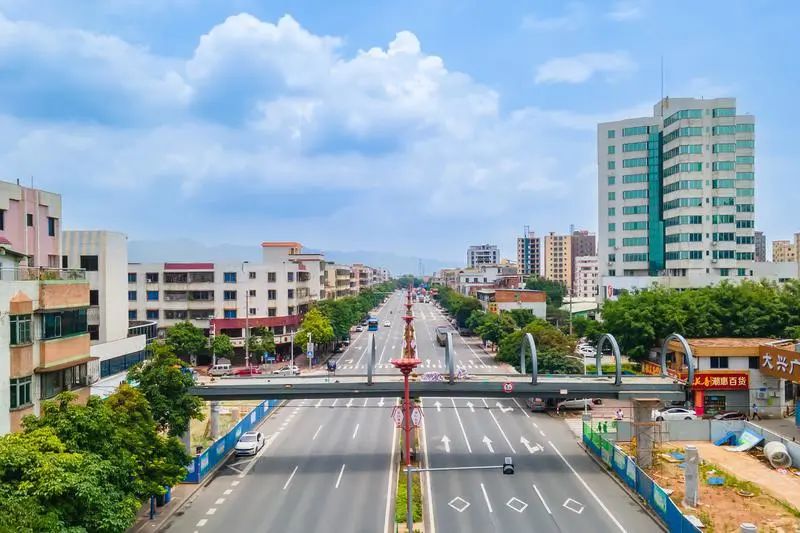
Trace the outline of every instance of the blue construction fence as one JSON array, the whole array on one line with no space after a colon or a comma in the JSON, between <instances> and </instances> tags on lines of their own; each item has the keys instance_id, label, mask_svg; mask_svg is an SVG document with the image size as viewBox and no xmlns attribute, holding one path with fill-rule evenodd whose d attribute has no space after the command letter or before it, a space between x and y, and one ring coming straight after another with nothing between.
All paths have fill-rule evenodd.
<instances>
[{"instance_id":1,"label":"blue construction fence","mask_svg":"<svg viewBox=\"0 0 800 533\"><path fill-rule=\"evenodd\" d=\"M279 400L265 400L243 418L225 435L220 438L200 454L194 457L193 461L187 466L188 473L183 483L200 483L208 473L232 451L241 435L255 427L279 404Z\"/></svg>"},{"instance_id":2,"label":"blue construction fence","mask_svg":"<svg viewBox=\"0 0 800 533\"><path fill-rule=\"evenodd\" d=\"M647 504L663 522L670 533L700 533L700 530L691 523L661 487L656 483L635 463L634 459L626 454L600 432L592 429L591 425L583 422L583 441L587 448L613 470L615 474L644 499Z\"/></svg>"}]
</instances>

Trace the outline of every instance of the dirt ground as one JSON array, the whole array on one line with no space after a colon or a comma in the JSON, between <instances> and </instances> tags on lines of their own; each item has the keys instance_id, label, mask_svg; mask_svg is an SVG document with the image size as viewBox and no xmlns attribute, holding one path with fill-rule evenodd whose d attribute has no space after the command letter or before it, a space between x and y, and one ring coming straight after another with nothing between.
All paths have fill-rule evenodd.
<instances>
[{"instance_id":1,"label":"dirt ground","mask_svg":"<svg viewBox=\"0 0 800 533\"><path fill-rule=\"evenodd\" d=\"M219 420L220 433L224 434L261 402L256 401L221 401ZM197 446L201 446L205 449L214 442L210 439L210 429L209 425L210 413L210 406L209 402L205 402L203 410L205 416L202 421L192 420L191 425L191 436L193 449Z\"/></svg>"},{"instance_id":2,"label":"dirt ground","mask_svg":"<svg viewBox=\"0 0 800 533\"><path fill-rule=\"evenodd\" d=\"M671 450L683 453L687 444L697 445L702 460L699 505L696 509L682 507L684 480L684 472L677 462L671 462L661 455L656 456L655 466L648 472L654 480L663 488L672 490L671 498L689 515L694 514L706 525L704 532L737 532L741 523L748 522L755 524L759 531L782 532L800 532L800 477L790 472L780 474L752 454L731 452L707 442L681 442L677 443L664 443L659 450L662 455ZM706 483L707 478L716 476L723 477L724 485L713 486Z\"/></svg>"}]
</instances>

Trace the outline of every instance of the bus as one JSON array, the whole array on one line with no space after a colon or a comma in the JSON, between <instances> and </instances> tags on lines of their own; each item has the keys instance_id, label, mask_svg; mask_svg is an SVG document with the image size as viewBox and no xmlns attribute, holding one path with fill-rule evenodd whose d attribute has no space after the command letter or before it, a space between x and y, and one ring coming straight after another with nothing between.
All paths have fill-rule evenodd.
<instances>
[{"instance_id":1,"label":"bus","mask_svg":"<svg viewBox=\"0 0 800 533\"><path fill-rule=\"evenodd\" d=\"M376 331L378 330L379 322L377 318L375 317L369 317L367 321L368 327L368 331Z\"/></svg>"}]
</instances>

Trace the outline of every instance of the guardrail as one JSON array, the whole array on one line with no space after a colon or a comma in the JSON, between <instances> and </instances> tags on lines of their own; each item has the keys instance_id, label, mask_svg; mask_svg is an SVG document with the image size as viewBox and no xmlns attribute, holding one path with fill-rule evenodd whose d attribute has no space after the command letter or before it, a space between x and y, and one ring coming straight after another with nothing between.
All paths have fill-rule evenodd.
<instances>
[{"instance_id":1,"label":"guardrail","mask_svg":"<svg viewBox=\"0 0 800 533\"><path fill-rule=\"evenodd\" d=\"M270 412L279 404L279 400L265 400L257 406L233 427L228 433L221 437L200 454L193 458L192 462L187 467L188 473L183 483L200 483L234 448L241 435L256 426Z\"/></svg>"},{"instance_id":2,"label":"guardrail","mask_svg":"<svg viewBox=\"0 0 800 533\"><path fill-rule=\"evenodd\" d=\"M22 266L14 268L0 268L0 280L7 281L27 281L70 280L86 280L86 275L85 270L81 269L66 269L39 267L26 267Z\"/></svg>"},{"instance_id":3,"label":"guardrail","mask_svg":"<svg viewBox=\"0 0 800 533\"><path fill-rule=\"evenodd\" d=\"M601 459L622 480L639 495L666 526L670 533L701 533L685 516L662 488L656 483L635 463L634 459L626 454L610 440L606 439L602 433L593 430L591 426L584 421L583 426L583 442L590 452Z\"/></svg>"}]
</instances>

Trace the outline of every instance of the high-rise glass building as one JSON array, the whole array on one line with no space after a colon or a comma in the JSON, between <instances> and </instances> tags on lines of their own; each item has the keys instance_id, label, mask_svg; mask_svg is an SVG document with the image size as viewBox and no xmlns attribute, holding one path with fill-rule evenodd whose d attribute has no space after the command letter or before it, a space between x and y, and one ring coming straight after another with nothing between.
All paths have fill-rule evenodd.
<instances>
[{"instance_id":1,"label":"high-rise glass building","mask_svg":"<svg viewBox=\"0 0 800 533\"><path fill-rule=\"evenodd\" d=\"M752 276L755 251L754 220L754 143L754 116L737 113L735 98L704 99L684 98L665 98L654 106L654 115L598 124L599 268L601 278L616 278L615 283L626 277L652 277L687 278L674 286L693 286L711 283L723 277Z\"/></svg>"},{"instance_id":2,"label":"high-rise glass building","mask_svg":"<svg viewBox=\"0 0 800 533\"><path fill-rule=\"evenodd\" d=\"M541 239L535 235L535 233L530 231L526 228L523 237L517 237L517 266L519 274L525 279L529 277L537 277L541 276Z\"/></svg>"}]
</instances>

